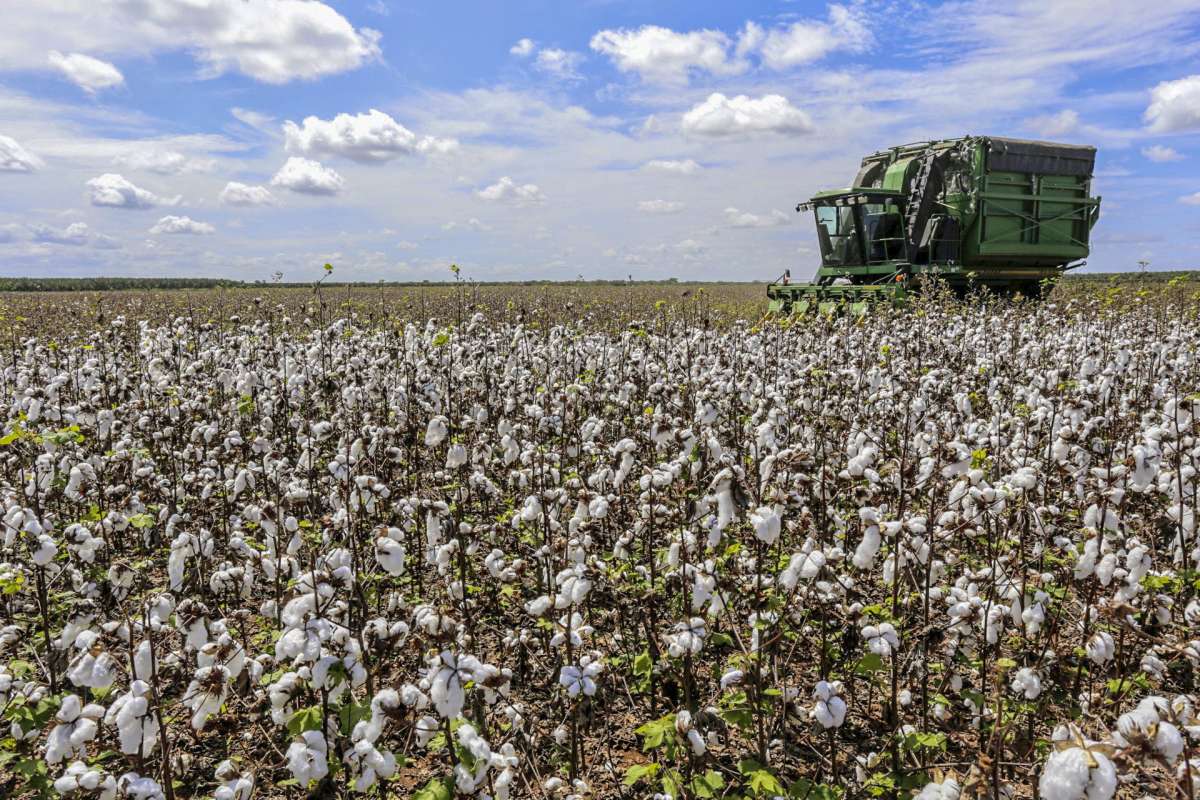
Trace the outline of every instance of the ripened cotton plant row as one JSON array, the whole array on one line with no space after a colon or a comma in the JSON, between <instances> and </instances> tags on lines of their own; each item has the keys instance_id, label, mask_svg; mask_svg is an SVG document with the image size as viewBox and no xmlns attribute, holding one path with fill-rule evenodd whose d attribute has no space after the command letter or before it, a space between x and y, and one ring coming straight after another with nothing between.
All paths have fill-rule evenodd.
<instances>
[{"instance_id":1,"label":"ripened cotton plant row","mask_svg":"<svg viewBox=\"0 0 1200 800\"><path fill-rule=\"evenodd\" d=\"M73 341L17 340L2 360L0 599L0 795L94 798L373 796L398 798L829 797L1014 798L1196 797L1200 790L1200 534L1196 526L1200 477L1200 321L1149 302L1107 308L1080 299L1068 305L943 307L715 330L662 318L612 334L567 321L553 328L491 323L478 313L464 325L308 321L263 317L226 324L111 320Z\"/></svg>"}]
</instances>

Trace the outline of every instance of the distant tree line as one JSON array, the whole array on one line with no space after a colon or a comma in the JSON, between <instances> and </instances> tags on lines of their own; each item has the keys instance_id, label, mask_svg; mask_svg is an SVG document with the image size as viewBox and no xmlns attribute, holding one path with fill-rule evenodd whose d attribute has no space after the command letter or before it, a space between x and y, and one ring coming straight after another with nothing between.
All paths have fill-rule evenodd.
<instances>
[{"instance_id":1,"label":"distant tree line","mask_svg":"<svg viewBox=\"0 0 1200 800\"><path fill-rule=\"evenodd\" d=\"M132 278L110 277L76 278L0 278L0 291L11 292L60 292L83 291L108 291L154 289L204 289L222 287L233 287L247 285L242 282L233 280L205 278Z\"/></svg>"}]
</instances>

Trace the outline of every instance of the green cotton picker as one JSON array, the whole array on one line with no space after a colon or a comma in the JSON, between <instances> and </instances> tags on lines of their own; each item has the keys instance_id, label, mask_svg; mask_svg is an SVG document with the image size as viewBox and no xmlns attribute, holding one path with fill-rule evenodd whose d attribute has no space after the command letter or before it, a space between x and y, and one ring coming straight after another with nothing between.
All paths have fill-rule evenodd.
<instances>
[{"instance_id":1,"label":"green cotton picker","mask_svg":"<svg viewBox=\"0 0 1200 800\"><path fill-rule=\"evenodd\" d=\"M844 306L862 314L874 301L900 302L933 275L961 296L977 286L1005 294L1040 297L1045 287L1066 271L1083 265L1089 250L1089 234L1098 218L1100 199L1090 193L1096 151L1094 147L983 136L909 144L881 151L864 158L850 188L820 192L795 210L814 213L822 263L811 283L791 283L790 270L767 287L771 312L802 313L811 310L835 311Z\"/></svg>"}]
</instances>

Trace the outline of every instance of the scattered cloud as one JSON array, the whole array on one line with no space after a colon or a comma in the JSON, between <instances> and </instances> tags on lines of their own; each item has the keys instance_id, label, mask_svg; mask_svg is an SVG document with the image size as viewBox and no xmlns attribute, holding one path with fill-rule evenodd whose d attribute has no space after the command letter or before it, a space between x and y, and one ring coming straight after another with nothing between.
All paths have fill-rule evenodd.
<instances>
[{"instance_id":1,"label":"scattered cloud","mask_svg":"<svg viewBox=\"0 0 1200 800\"><path fill-rule=\"evenodd\" d=\"M163 217L148 231L152 234L178 234L205 235L215 233L214 225L194 220L189 217L168 215Z\"/></svg>"},{"instance_id":2,"label":"scattered cloud","mask_svg":"<svg viewBox=\"0 0 1200 800\"><path fill-rule=\"evenodd\" d=\"M338 172L315 161L299 157L290 157L270 181L272 186L287 189L295 193L314 195L335 195L344 187L344 180Z\"/></svg>"},{"instance_id":3,"label":"scattered cloud","mask_svg":"<svg viewBox=\"0 0 1200 800\"><path fill-rule=\"evenodd\" d=\"M665 85L684 85L692 72L706 72L713 75L724 76L741 74L748 69L748 62L730 54L731 41L729 36L718 30L697 30L683 33L655 25L645 25L635 30L622 29L598 31L590 40L591 49L608 57L621 73L636 73L644 82Z\"/></svg>"},{"instance_id":4,"label":"scattered cloud","mask_svg":"<svg viewBox=\"0 0 1200 800\"><path fill-rule=\"evenodd\" d=\"M1200 192L1198 192L1193 194L1184 196L1179 198L1180 202L1189 205L1193 205L1200 206Z\"/></svg>"},{"instance_id":5,"label":"scattered cloud","mask_svg":"<svg viewBox=\"0 0 1200 800\"><path fill-rule=\"evenodd\" d=\"M82 246L87 244L90 238L90 233L88 225L82 222L70 223L66 228L56 228L52 226L40 224L30 225L32 237L34 242L78 246Z\"/></svg>"},{"instance_id":6,"label":"scattered cloud","mask_svg":"<svg viewBox=\"0 0 1200 800\"><path fill-rule=\"evenodd\" d=\"M265 186L257 185L249 185L239 182L229 181L219 195L220 202L226 205L245 207L274 205L275 199L269 190Z\"/></svg>"},{"instance_id":7,"label":"scattered cloud","mask_svg":"<svg viewBox=\"0 0 1200 800\"><path fill-rule=\"evenodd\" d=\"M420 248L417 243L405 240L396 242L395 247L401 250L414 250Z\"/></svg>"},{"instance_id":8,"label":"scattered cloud","mask_svg":"<svg viewBox=\"0 0 1200 800\"><path fill-rule=\"evenodd\" d=\"M580 80L581 76L576 68L582 63L584 56L580 53L554 48L547 48L539 51L534 62L536 68L543 72L561 80Z\"/></svg>"},{"instance_id":9,"label":"scattered cloud","mask_svg":"<svg viewBox=\"0 0 1200 800\"><path fill-rule=\"evenodd\" d=\"M450 221L445 223L440 227L444 231L449 232L457 230L466 230L478 232L484 232L489 231L493 228L474 217L472 217L464 222ZM413 248L404 248L408 250Z\"/></svg>"},{"instance_id":10,"label":"scattered cloud","mask_svg":"<svg viewBox=\"0 0 1200 800\"><path fill-rule=\"evenodd\" d=\"M655 214L674 214L684 210L685 204L678 201L670 201L659 199L650 200L638 201L637 206L638 210L644 213Z\"/></svg>"},{"instance_id":11,"label":"scattered cloud","mask_svg":"<svg viewBox=\"0 0 1200 800\"><path fill-rule=\"evenodd\" d=\"M1143 119L1151 131L1162 133L1173 133L1200 129L1200 75L1192 75L1181 79L1160 82L1151 91L1151 102L1144 112Z\"/></svg>"},{"instance_id":12,"label":"scattered cloud","mask_svg":"<svg viewBox=\"0 0 1200 800\"><path fill-rule=\"evenodd\" d=\"M328 121L309 115L300 126L289 120L284 123L283 128L286 150L310 155L340 156L362 163L381 163L401 156L415 154L443 154L455 150L459 143L453 139L441 139L430 136L420 137L385 113L372 108L367 113L354 115L342 113Z\"/></svg>"},{"instance_id":13,"label":"scattered cloud","mask_svg":"<svg viewBox=\"0 0 1200 800\"><path fill-rule=\"evenodd\" d=\"M193 158L177 151L150 149L141 149L117 156L115 163L119 166L148 171L163 175L176 175L184 173L197 173L210 172L216 168L215 159Z\"/></svg>"},{"instance_id":14,"label":"scattered cloud","mask_svg":"<svg viewBox=\"0 0 1200 800\"><path fill-rule=\"evenodd\" d=\"M1170 147L1161 145L1152 145L1142 149L1141 152L1144 157L1153 162L1160 163L1164 163L1182 160L1186 157Z\"/></svg>"},{"instance_id":15,"label":"scattered cloud","mask_svg":"<svg viewBox=\"0 0 1200 800\"><path fill-rule=\"evenodd\" d=\"M531 183L517 184L509 176L504 176L494 183L475 192L476 196L485 201L511 203L520 205L543 202L544 198L542 191L537 185Z\"/></svg>"},{"instance_id":16,"label":"scattered cloud","mask_svg":"<svg viewBox=\"0 0 1200 800\"><path fill-rule=\"evenodd\" d=\"M867 25L867 14L861 6L830 5L827 21L800 20L783 27L773 29L764 34L749 22L742 39L755 42L761 41L761 54L764 65L774 70L782 70L819 60L835 50L845 50L857 53L865 51L873 44L874 38Z\"/></svg>"},{"instance_id":17,"label":"scattered cloud","mask_svg":"<svg viewBox=\"0 0 1200 800\"><path fill-rule=\"evenodd\" d=\"M727 223L730 227L739 228L761 228L785 225L790 222L789 216L777 208L764 215L758 215L740 210L734 207L727 207L724 211Z\"/></svg>"},{"instance_id":18,"label":"scattered cloud","mask_svg":"<svg viewBox=\"0 0 1200 800\"><path fill-rule=\"evenodd\" d=\"M802 134L811 132L815 129L807 113L793 106L787 98L777 94L768 94L756 99L745 95L738 95L731 98L721 93L712 93L704 102L697 105L683 115L681 125L683 133L711 137L725 137L742 136L760 133L783 133Z\"/></svg>"},{"instance_id":19,"label":"scattered cloud","mask_svg":"<svg viewBox=\"0 0 1200 800\"><path fill-rule=\"evenodd\" d=\"M43 166L41 159L28 151L14 139L4 135L0 135L0 172L31 172Z\"/></svg>"},{"instance_id":20,"label":"scattered cloud","mask_svg":"<svg viewBox=\"0 0 1200 800\"><path fill-rule=\"evenodd\" d=\"M529 56L535 51L535 44L533 40L528 38L522 38L510 48L509 53L515 56L524 58Z\"/></svg>"},{"instance_id":21,"label":"scattered cloud","mask_svg":"<svg viewBox=\"0 0 1200 800\"><path fill-rule=\"evenodd\" d=\"M181 202L181 197L162 197L150 191L137 186L119 174L105 173L86 182L92 206L131 209L146 209L158 206L173 206Z\"/></svg>"},{"instance_id":22,"label":"scattered cloud","mask_svg":"<svg viewBox=\"0 0 1200 800\"><path fill-rule=\"evenodd\" d=\"M124 76L113 64L79 53L64 54L56 50L49 53L49 61L51 65L79 87L91 95L103 90L116 87L124 84Z\"/></svg>"},{"instance_id":23,"label":"scattered cloud","mask_svg":"<svg viewBox=\"0 0 1200 800\"><path fill-rule=\"evenodd\" d=\"M261 132L271 134L275 134L275 117L261 112L237 107L233 107L229 110L233 117L244 124Z\"/></svg>"},{"instance_id":24,"label":"scattered cloud","mask_svg":"<svg viewBox=\"0 0 1200 800\"><path fill-rule=\"evenodd\" d=\"M671 175L693 175L699 173L703 168L699 163L692 159L675 160L655 159L644 163L640 169L647 172Z\"/></svg>"},{"instance_id":25,"label":"scattered cloud","mask_svg":"<svg viewBox=\"0 0 1200 800\"><path fill-rule=\"evenodd\" d=\"M1066 136L1077 131L1080 126L1080 118L1076 111L1067 109L1053 114L1034 117L1026 120L1026 124L1040 136L1052 138Z\"/></svg>"},{"instance_id":26,"label":"scattered cloud","mask_svg":"<svg viewBox=\"0 0 1200 800\"><path fill-rule=\"evenodd\" d=\"M64 245L81 247L88 246L99 249L120 249L120 244L115 238L93 231L85 222L74 222L62 228L41 224L28 225L32 241L36 243Z\"/></svg>"}]
</instances>

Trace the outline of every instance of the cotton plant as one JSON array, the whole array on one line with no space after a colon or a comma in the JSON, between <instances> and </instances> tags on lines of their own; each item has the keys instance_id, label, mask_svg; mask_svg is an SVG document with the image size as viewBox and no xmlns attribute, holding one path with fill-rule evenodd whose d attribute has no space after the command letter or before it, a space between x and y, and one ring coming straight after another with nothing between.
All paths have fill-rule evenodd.
<instances>
[{"instance_id":1,"label":"cotton plant","mask_svg":"<svg viewBox=\"0 0 1200 800\"><path fill-rule=\"evenodd\" d=\"M178 783L241 800L274 771L311 790L374 792L408 768L477 796L599 797L628 777L582 751L594 739L628 740L643 722L665 718L680 755L627 791L663 797L712 770L733 794L752 791L737 765L752 758L786 789L798 778L855 788L897 776L886 736L941 733L956 752L994 757L1000 785L988 773L930 777L921 799L939 800L1046 779L1049 796L1104 796L1113 782L1166 796L1197 782L1196 721L1181 678L1200 665L1199 607L1186 578L1200 563L1196 525L1197 323L1184 305L1165 315L1141 299L1107 308L1078 295L1056 307L920 304L918 312L815 324L694 323L712 309L693 298L636 321L592 308L496 307L481 288L474 308L432 307L439 320L382 319L362 305L335 306L317 290L204 312L160 314L105 298L104 319L79 336L66 331L95 312L65 315L53 348L32 322L6 363L5 461L0 479L0 589L10 616L0 626L0 698L15 748L43 758L53 737L66 797L108 792L109 774L87 761L104 748L120 750L139 771L113 778L116 797L161 798ZM187 742L229 729L239 733L207 762L189 758ZM1031 747L1075 711L1083 712L1046 754ZM55 720L57 702L77 692L79 717ZM91 739L83 697L101 709ZM878 715L846 716L861 703L884 710ZM295 734L319 708L324 725ZM245 715L263 710L261 732ZM533 773L550 760L561 774Z\"/></svg>"}]
</instances>

